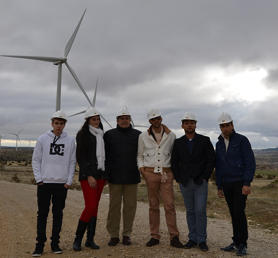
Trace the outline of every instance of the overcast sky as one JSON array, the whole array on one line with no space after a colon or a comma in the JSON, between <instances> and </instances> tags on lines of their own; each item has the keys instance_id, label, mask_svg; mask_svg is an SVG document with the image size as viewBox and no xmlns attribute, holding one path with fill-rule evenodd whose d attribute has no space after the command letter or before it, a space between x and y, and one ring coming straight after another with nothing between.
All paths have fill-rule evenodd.
<instances>
[{"instance_id":1,"label":"overcast sky","mask_svg":"<svg viewBox=\"0 0 278 258\"><path fill-rule=\"evenodd\" d=\"M217 118L224 111L230 113L233 118L236 131L248 136L254 148L278 147L277 99L278 91L278 34L277 30L278 18L278 1L244 0L223 1L173 0L124 0L98 0L58 0L0 0L0 54L49 56L62 57L66 44L86 7L87 11L68 58L68 62L72 66L90 97L92 97L97 78L100 77L96 106L115 127L115 115L124 104L128 107L136 124L148 124L146 114L150 108L160 108L165 123L180 137L183 133L180 127L180 119L186 111L195 113L198 119L197 132L210 136L214 144L219 134ZM6 138L14 138L7 133L22 130L20 137L24 139L34 139L50 128L49 119L55 110L57 75L57 66L46 62L0 57L0 133ZM68 71L63 66L62 91L62 108L68 115L80 111L88 107L88 103ZM73 136L84 122L83 115L69 119L66 129Z\"/></svg>"}]
</instances>

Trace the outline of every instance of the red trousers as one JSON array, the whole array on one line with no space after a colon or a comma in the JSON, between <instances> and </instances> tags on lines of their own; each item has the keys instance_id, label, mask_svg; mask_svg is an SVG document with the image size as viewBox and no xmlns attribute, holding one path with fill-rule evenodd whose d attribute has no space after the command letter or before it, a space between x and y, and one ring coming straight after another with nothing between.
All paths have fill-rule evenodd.
<instances>
[{"instance_id":1,"label":"red trousers","mask_svg":"<svg viewBox=\"0 0 278 258\"><path fill-rule=\"evenodd\" d=\"M106 180L100 179L99 180L95 180L97 181L97 185L95 188L91 188L89 185L87 180L81 180L80 182L82 190L85 203L85 207L81 215L80 220L84 222L89 222L92 216L93 217L97 217L98 208L99 202L104 185Z\"/></svg>"}]
</instances>

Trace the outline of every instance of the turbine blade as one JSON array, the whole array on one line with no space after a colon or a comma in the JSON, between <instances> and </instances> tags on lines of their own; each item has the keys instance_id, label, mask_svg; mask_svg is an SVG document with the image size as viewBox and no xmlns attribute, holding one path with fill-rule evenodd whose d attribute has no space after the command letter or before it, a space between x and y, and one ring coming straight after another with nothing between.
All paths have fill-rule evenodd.
<instances>
[{"instance_id":1,"label":"turbine blade","mask_svg":"<svg viewBox=\"0 0 278 258\"><path fill-rule=\"evenodd\" d=\"M96 98L98 83L99 79L97 78L95 89L94 94L93 101L92 104L94 108L96 103Z\"/></svg>"},{"instance_id":2,"label":"turbine blade","mask_svg":"<svg viewBox=\"0 0 278 258\"><path fill-rule=\"evenodd\" d=\"M106 120L104 116L100 113L101 118L108 124L110 128L113 128L110 123Z\"/></svg>"},{"instance_id":3,"label":"turbine blade","mask_svg":"<svg viewBox=\"0 0 278 258\"><path fill-rule=\"evenodd\" d=\"M79 87L83 93L90 105L91 107L92 105L92 104L88 96L81 83L76 74L73 70L66 61L65 64L70 72L77 83Z\"/></svg>"},{"instance_id":4,"label":"turbine blade","mask_svg":"<svg viewBox=\"0 0 278 258\"><path fill-rule=\"evenodd\" d=\"M64 58L51 57L35 56L30 56L14 55L0 55L0 56L7 57L16 58L27 59L43 61L50 62L64 62L67 60Z\"/></svg>"},{"instance_id":5,"label":"turbine blade","mask_svg":"<svg viewBox=\"0 0 278 258\"><path fill-rule=\"evenodd\" d=\"M71 117L87 112L86 111L86 110L85 110L78 112L71 115L68 116Z\"/></svg>"},{"instance_id":6,"label":"turbine blade","mask_svg":"<svg viewBox=\"0 0 278 258\"><path fill-rule=\"evenodd\" d=\"M141 128L139 127L144 128L149 128L149 126L143 125L138 125L134 124L134 127L138 127Z\"/></svg>"},{"instance_id":7,"label":"turbine blade","mask_svg":"<svg viewBox=\"0 0 278 258\"><path fill-rule=\"evenodd\" d=\"M78 31L84 16L86 11L86 9L85 9L81 18L72 35L68 41L65 48L64 53L64 57L67 57L70 51L74 41L77 33Z\"/></svg>"}]
</instances>

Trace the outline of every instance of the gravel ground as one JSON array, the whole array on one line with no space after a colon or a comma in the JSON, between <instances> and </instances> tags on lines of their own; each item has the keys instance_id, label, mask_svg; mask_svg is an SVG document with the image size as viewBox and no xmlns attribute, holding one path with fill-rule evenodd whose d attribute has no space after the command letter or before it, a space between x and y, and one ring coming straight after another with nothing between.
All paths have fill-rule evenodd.
<instances>
[{"instance_id":1,"label":"gravel ground","mask_svg":"<svg viewBox=\"0 0 278 258\"><path fill-rule=\"evenodd\" d=\"M161 241L160 245L149 248L145 247L145 242L149 240L148 213L148 205L144 203L138 203L132 238L132 245L127 247L120 244L115 247L109 247L107 244L109 237L105 227L109 200L107 195L103 195L100 203L97 230L95 240L102 247L98 250L91 250L84 247L81 253L72 251L72 244L77 223L81 212L83 208L83 200L81 191L70 190L68 196L64 213L63 228L61 235L61 247L65 253L57 256L62 257L148 257L156 258L178 257L235 257L236 254L224 253L218 249L228 244L231 242L231 225L229 221L214 219L208 219L208 238L209 252L204 253L196 248L190 250L170 248L163 209L161 209ZM35 245L36 213L36 186L32 185L12 183L4 181L0 181L0 258L8 257L17 258L30 257ZM272 234L263 229L253 228L249 228L248 257L278 257L278 235ZM185 216L184 212L178 211L177 215L181 241L186 242L188 233ZM48 239L45 247L43 257L58 257L51 252ZM51 215L50 214L48 228L48 238L50 234Z\"/></svg>"}]
</instances>

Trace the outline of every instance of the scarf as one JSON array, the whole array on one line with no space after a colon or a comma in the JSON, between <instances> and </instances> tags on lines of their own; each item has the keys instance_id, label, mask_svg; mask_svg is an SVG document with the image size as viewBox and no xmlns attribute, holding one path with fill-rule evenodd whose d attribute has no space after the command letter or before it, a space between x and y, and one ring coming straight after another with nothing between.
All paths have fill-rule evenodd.
<instances>
[{"instance_id":1,"label":"scarf","mask_svg":"<svg viewBox=\"0 0 278 258\"><path fill-rule=\"evenodd\" d=\"M90 133L96 137L96 154L98 165L98 169L105 171L105 153L104 144L103 135L104 133L102 129L93 127L94 126L89 125L89 129Z\"/></svg>"}]
</instances>

